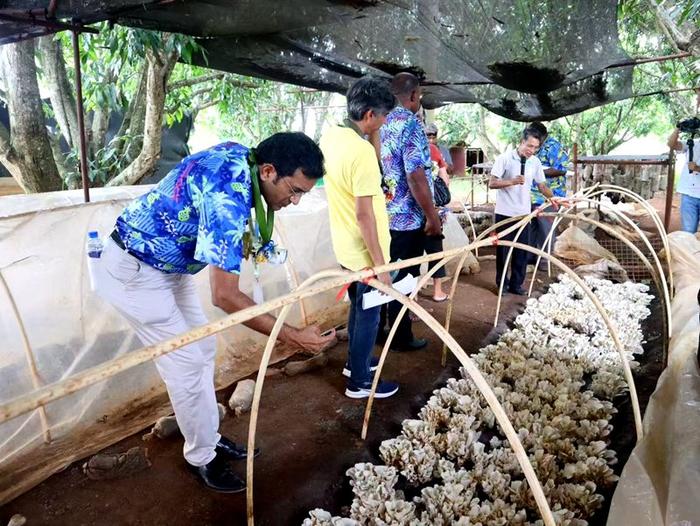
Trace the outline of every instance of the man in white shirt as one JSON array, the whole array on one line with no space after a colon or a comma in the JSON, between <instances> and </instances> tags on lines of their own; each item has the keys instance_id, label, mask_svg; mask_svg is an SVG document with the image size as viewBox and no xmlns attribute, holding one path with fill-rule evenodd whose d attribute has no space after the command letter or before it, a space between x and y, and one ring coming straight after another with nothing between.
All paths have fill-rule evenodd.
<instances>
[{"instance_id":1,"label":"man in white shirt","mask_svg":"<svg viewBox=\"0 0 700 526\"><path fill-rule=\"evenodd\" d=\"M700 217L700 140L694 139L693 159L687 158L683 165L679 182L676 190L681 194L681 205L680 210L682 230L694 234L698 231ZM689 154L687 143L679 141L679 128L676 128L668 139L668 145L675 150Z\"/></svg>"},{"instance_id":2,"label":"man in white shirt","mask_svg":"<svg viewBox=\"0 0 700 526\"><path fill-rule=\"evenodd\" d=\"M505 152L495 159L489 182L489 188L498 190L496 198L495 221L499 222L507 218L527 215L531 212L530 190L534 180L540 192L556 206L552 192L545 183L545 176L541 162L535 155L543 139L537 130L526 128L523 132L520 144L515 150ZM512 255L510 276L506 275L505 283L508 292L518 295L525 295L522 286L526 272L527 252L516 248ZM500 285L501 277L503 273L509 247L498 245L497 250L496 284ZM528 245L528 229L525 228L517 241ZM506 235L502 239L514 241L517 230ZM497 229L500 231L513 224Z\"/></svg>"}]
</instances>

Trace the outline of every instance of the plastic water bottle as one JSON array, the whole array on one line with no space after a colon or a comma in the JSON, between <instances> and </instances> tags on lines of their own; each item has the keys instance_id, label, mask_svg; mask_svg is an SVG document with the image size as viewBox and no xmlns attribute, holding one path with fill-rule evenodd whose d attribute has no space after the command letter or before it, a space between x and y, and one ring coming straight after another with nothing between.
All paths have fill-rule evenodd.
<instances>
[{"instance_id":1,"label":"plastic water bottle","mask_svg":"<svg viewBox=\"0 0 700 526\"><path fill-rule=\"evenodd\" d=\"M99 271L100 258L103 250L103 243L97 231L89 231L86 245L87 265L89 277L90 287L92 291L96 291L96 277Z\"/></svg>"},{"instance_id":2,"label":"plastic water bottle","mask_svg":"<svg viewBox=\"0 0 700 526\"><path fill-rule=\"evenodd\" d=\"M88 238L87 242L86 247L87 254L89 258L100 258L102 253L103 248L103 244L101 240L97 231L90 231L88 234Z\"/></svg>"}]
</instances>

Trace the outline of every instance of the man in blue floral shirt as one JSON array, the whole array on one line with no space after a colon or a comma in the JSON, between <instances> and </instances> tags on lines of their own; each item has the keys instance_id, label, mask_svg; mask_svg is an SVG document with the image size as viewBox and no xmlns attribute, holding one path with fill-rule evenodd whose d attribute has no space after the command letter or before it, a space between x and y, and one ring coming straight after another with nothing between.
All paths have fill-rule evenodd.
<instances>
[{"instance_id":1,"label":"man in blue floral shirt","mask_svg":"<svg viewBox=\"0 0 700 526\"><path fill-rule=\"evenodd\" d=\"M537 155L543 167L546 180L545 184L552 191L554 198L566 198L566 175L569 162L569 155L558 140L548 135L548 131L545 125L540 122L533 122L528 126L544 138ZM529 227L529 245L537 248L542 248L553 225L554 217L536 217L531 220ZM545 198L534 182L531 188L531 198L532 210L540 206L545 202ZM531 253L528 257L529 262L535 264L537 257ZM556 241L556 230L551 236L552 249ZM546 212L553 212L554 210L551 206L545 209Z\"/></svg>"},{"instance_id":2,"label":"man in blue floral shirt","mask_svg":"<svg viewBox=\"0 0 700 526\"><path fill-rule=\"evenodd\" d=\"M404 260L420 256L424 253L426 236L441 236L441 221L433 201L433 184L429 144L423 127L416 115L421 106L421 90L418 78L410 73L399 73L392 79L392 91L400 104L387 116L387 120L380 132L381 146L380 155L383 171L383 183L386 195L391 239L390 251L391 261ZM393 350L412 350L427 346L427 340L414 338L409 317L405 315L397 330ZM394 300L387 307L389 324L393 324L402 306ZM401 270L393 281L400 281L406 274L419 275L419 267L411 267ZM384 327L383 320L380 324L380 332Z\"/></svg>"},{"instance_id":3,"label":"man in blue floral shirt","mask_svg":"<svg viewBox=\"0 0 700 526\"><path fill-rule=\"evenodd\" d=\"M271 236L273 211L297 202L323 175L323 159L320 148L302 133L281 133L271 136L253 150L229 141L186 158L154 188L129 204L119 217L101 256L102 271L95 290L126 318L145 346L176 336L208 322L202 310L192 275L209 265L212 302L229 314L254 305L253 301L239 290L239 276L242 262L258 234ZM226 461L246 458L247 451L218 433L219 419L214 386L215 338L209 337L157 358L154 363L166 386L179 428L185 438L184 458L207 487L222 492L236 492L245 489L245 482L231 471ZM282 341L307 350L318 351L335 335L321 336L317 326L300 329L285 325L279 336ZM276 319L269 315L262 315L245 323L252 329L268 335ZM257 228L251 226L251 208L255 208ZM262 200L269 210L265 215Z\"/></svg>"}]
</instances>

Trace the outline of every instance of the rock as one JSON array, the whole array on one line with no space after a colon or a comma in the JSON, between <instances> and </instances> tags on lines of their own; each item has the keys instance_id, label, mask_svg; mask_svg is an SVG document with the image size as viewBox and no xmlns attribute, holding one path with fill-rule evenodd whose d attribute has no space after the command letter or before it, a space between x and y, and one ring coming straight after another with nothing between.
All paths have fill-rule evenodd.
<instances>
[{"instance_id":1,"label":"rock","mask_svg":"<svg viewBox=\"0 0 700 526\"><path fill-rule=\"evenodd\" d=\"M273 377L281 375L283 373L282 369L278 368L268 368L265 375L267 377Z\"/></svg>"},{"instance_id":2,"label":"rock","mask_svg":"<svg viewBox=\"0 0 700 526\"><path fill-rule=\"evenodd\" d=\"M169 415L158 419L155 423L151 431L141 437L145 441L149 440L154 437L161 439L167 438L179 432L179 427L174 415ZM217 404L220 422L226 417L227 413L226 407L223 404L219 403Z\"/></svg>"},{"instance_id":3,"label":"rock","mask_svg":"<svg viewBox=\"0 0 700 526\"><path fill-rule=\"evenodd\" d=\"M255 386L255 381L251 379L239 381L228 403L229 406L236 416L238 416L250 410L252 403Z\"/></svg>"},{"instance_id":4,"label":"rock","mask_svg":"<svg viewBox=\"0 0 700 526\"><path fill-rule=\"evenodd\" d=\"M285 366L283 370L287 376L292 376L308 372L326 366L328 362L328 356L324 353L320 353L309 359L302 361L289 362Z\"/></svg>"},{"instance_id":5,"label":"rock","mask_svg":"<svg viewBox=\"0 0 700 526\"><path fill-rule=\"evenodd\" d=\"M87 462L83 464L83 471L87 477L93 480L101 480L125 477L144 470L150 468L151 464L148 458L148 449L139 447L134 447L123 453L109 454L97 454L90 458Z\"/></svg>"},{"instance_id":6,"label":"rock","mask_svg":"<svg viewBox=\"0 0 700 526\"><path fill-rule=\"evenodd\" d=\"M26 517L23 516L19 514L14 514L10 519L7 525L8 526L23 526L25 525L27 521Z\"/></svg>"},{"instance_id":7,"label":"rock","mask_svg":"<svg viewBox=\"0 0 700 526\"><path fill-rule=\"evenodd\" d=\"M349 339L348 331L347 327L344 328L336 330L336 336L337 340L341 342L350 340Z\"/></svg>"}]
</instances>

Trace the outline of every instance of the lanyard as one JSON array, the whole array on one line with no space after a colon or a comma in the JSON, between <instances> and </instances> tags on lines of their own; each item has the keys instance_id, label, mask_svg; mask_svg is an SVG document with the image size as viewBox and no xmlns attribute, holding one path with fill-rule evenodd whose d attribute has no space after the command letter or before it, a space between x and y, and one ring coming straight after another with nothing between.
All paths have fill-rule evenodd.
<instances>
[{"instance_id":1,"label":"lanyard","mask_svg":"<svg viewBox=\"0 0 700 526\"><path fill-rule=\"evenodd\" d=\"M259 173L259 169L252 151L248 154L248 164L250 169L255 213L255 217L257 225L257 230L262 240L262 245L266 244L271 240L274 228L274 210L268 206L266 212L260 190ZM252 213L249 225L251 233L251 237L255 238L252 222Z\"/></svg>"}]
</instances>

